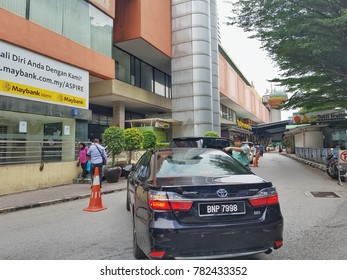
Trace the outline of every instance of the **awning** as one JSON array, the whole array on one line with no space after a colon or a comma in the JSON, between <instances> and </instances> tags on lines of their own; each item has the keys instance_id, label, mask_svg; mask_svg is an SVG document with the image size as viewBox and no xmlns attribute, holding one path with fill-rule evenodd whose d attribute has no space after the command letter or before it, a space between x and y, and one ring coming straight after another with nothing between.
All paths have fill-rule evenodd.
<instances>
[{"instance_id":1,"label":"awning","mask_svg":"<svg viewBox=\"0 0 347 280\"><path fill-rule=\"evenodd\" d=\"M126 122L130 122L132 127L133 124L145 124L153 126L157 126L155 125L159 123L170 124L180 124L183 122L181 121L171 119L153 118L150 118L146 119L140 119L126 120Z\"/></svg>"},{"instance_id":2,"label":"awning","mask_svg":"<svg viewBox=\"0 0 347 280\"><path fill-rule=\"evenodd\" d=\"M297 134L308 131L312 131L319 130L321 129L330 126L327 124L320 124L318 125L309 125L299 126L288 131L284 133L286 135Z\"/></svg>"},{"instance_id":3,"label":"awning","mask_svg":"<svg viewBox=\"0 0 347 280\"><path fill-rule=\"evenodd\" d=\"M249 130L243 128L236 125L230 124L222 124L222 129L225 128L227 128L229 131L234 132L241 134L244 134L249 135L253 134L253 132Z\"/></svg>"}]
</instances>

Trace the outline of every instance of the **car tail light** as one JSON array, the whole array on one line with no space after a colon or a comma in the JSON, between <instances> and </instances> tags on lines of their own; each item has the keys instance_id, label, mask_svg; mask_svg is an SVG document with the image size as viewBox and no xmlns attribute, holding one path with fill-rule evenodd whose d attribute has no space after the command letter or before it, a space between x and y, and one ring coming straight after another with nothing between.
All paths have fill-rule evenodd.
<instances>
[{"instance_id":1,"label":"car tail light","mask_svg":"<svg viewBox=\"0 0 347 280\"><path fill-rule=\"evenodd\" d=\"M283 246L283 240L279 240L281 241L276 241L274 245L274 249L278 249Z\"/></svg>"},{"instance_id":2,"label":"car tail light","mask_svg":"<svg viewBox=\"0 0 347 280\"><path fill-rule=\"evenodd\" d=\"M192 201L188 200L187 200L176 194L169 193L158 191L149 191L148 195L148 199L150 207L155 210L164 210L185 211L189 211L193 203Z\"/></svg>"},{"instance_id":3,"label":"car tail light","mask_svg":"<svg viewBox=\"0 0 347 280\"><path fill-rule=\"evenodd\" d=\"M149 256L153 258L163 258L164 254L165 256L165 251L153 251L149 253Z\"/></svg>"},{"instance_id":4,"label":"car tail light","mask_svg":"<svg viewBox=\"0 0 347 280\"><path fill-rule=\"evenodd\" d=\"M264 189L259 192L259 197L250 198L249 200L250 204L254 207L258 207L263 206L277 204L279 203L278 195L276 189L274 188L266 188L268 189Z\"/></svg>"}]
</instances>

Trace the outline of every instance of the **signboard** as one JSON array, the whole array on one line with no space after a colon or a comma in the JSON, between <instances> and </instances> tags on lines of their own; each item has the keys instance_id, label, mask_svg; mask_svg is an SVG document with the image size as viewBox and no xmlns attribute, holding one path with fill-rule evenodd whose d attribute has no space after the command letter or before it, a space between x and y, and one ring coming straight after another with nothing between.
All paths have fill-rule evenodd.
<instances>
[{"instance_id":1,"label":"signboard","mask_svg":"<svg viewBox=\"0 0 347 280\"><path fill-rule=\"evenodd\" d=\"M79 108L88 109L89 97L89 72L38 54L10 44L0 41L0 96L3 95L24 99L56 104Z\"/></svg>"},{"instance_id":2,"label":"signboard","mask_svg":"<svg viewBox=\"0 0 347 280\"><path fill-rule=\"evenodd\" d=\"M339 150L338 163L343 165L347 165L347 150Z\"/></svg>"}]
</instances>

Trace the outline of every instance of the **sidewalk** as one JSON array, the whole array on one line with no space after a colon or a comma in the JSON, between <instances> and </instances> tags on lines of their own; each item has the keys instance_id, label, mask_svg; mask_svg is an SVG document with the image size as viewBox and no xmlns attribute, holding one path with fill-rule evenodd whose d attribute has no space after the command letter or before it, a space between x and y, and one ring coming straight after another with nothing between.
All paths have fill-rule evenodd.
<instances>
[{"instance_id":1,"label":"sidewalk","mask_svg":"<svg viewBox=\"0 0 347 280\"><path fill-rule=\"evenodd\" d=\"M0 214L2 213L31 208L52 204L69 201L85 198L89 198L91 193L90 184L68 184L70 185L65 185L42 189L6 195L0 196ZM127 180L122 176L117 183L108 183L105 181L102 182L101 194L107 194L119 191L126 189Z\"/></svg>"}]
</instances>

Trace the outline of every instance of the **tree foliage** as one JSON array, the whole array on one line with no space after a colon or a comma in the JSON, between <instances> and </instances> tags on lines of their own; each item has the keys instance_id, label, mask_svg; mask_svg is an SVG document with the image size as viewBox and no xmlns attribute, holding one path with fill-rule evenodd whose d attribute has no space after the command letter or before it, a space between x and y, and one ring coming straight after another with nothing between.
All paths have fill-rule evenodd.
<instances>
[{"instance_id":1,"label":"tree foliage","mask_svg":"<svg viewBox=\"0 0 347 280\"><path fill-rule=\"evenodd\" d=\"M323 105L332 108L339 106L347 109L347 0L241 0L225 2L236 2L231 6L232 16L228 17L229 23L240 27L247 32L251 32L250 38L258 39L271 58L277 63L281 71L280 77L276 77L271 81L286 87L292 95L281 107L287 109L300 107L308 110Z\"/></svg>"},{"instance_id":2,"label":"tree foliage","mask_svg":"<svg viewBox=\"0 0 347 280\"><path fill-rule=\"evenodd\" d=\"M125 150L129 152L128 161L129 164L131 161L132 155L132 151L141 149L140 148L143 140L143 135L140 130L139 130L136 128L129 128L124 130L125 136Z\"/></svg>"},{"instance_id":3,"label":"tree foliage","mask_svg":"<svg viewBox=\"0 0 347 280\"><path fill-rule=\"evenodd\" d=\"M143 132L143 148L146 149L155 148L157 139L155 133L151 130L147 130Z\"/></svg>"},{"instance_id":4,"label":"tree foliage","mask_svg":"<svg viewBox=\"0 0 347 280\"><path fill-rule=\"evenodd\" d=\"M108 152L111 152L112 162L112 166L116 165L115 164L115 156L119 154L124 150L125 146L125 137L124 130L118 127L114 126L111 126L106 129L102 135L102 140L106 147Z\"/></svg>"},{"instance_id":5,"label":"tree foliage","mask_svg":"<svg viewBox=\"0 0 347 280\"><path fill-rule=\"evenodd\" d=\"M204 136L215 137L219 137L219 134L216 132L212 131L208 131L204 133Z\"/></svg>"}]
</instances>

